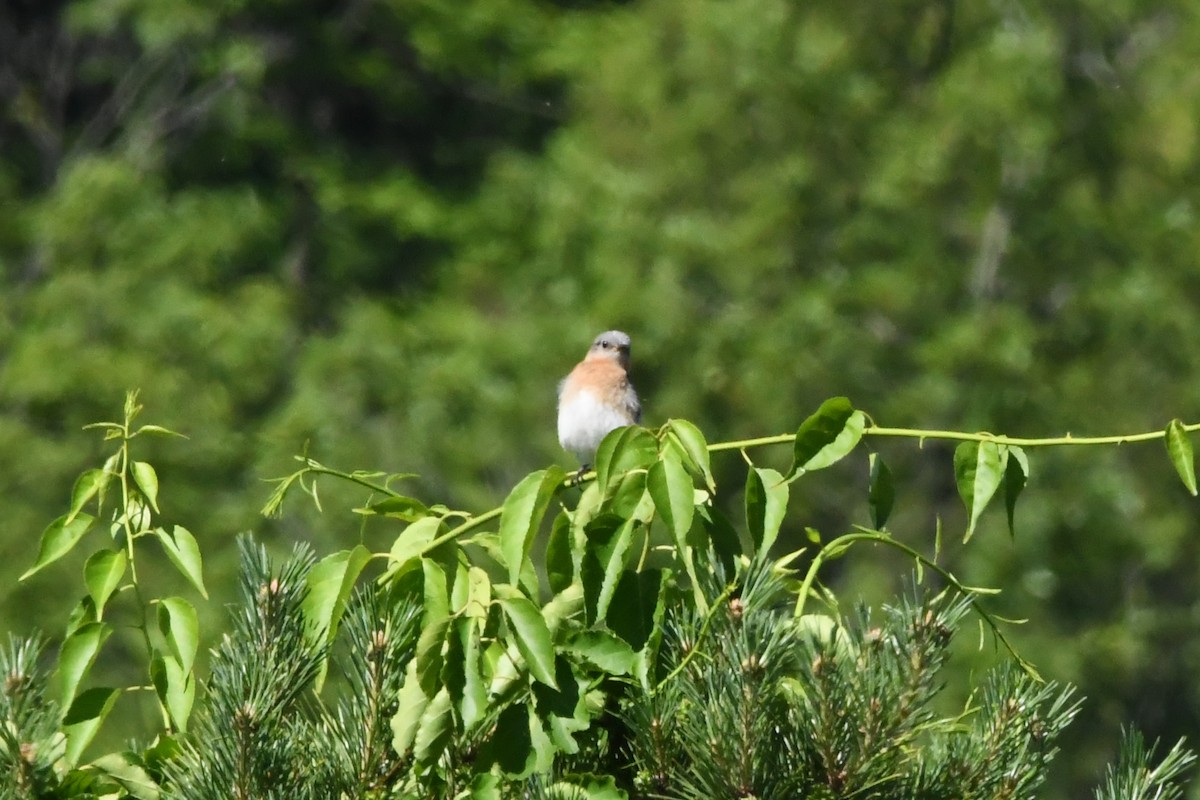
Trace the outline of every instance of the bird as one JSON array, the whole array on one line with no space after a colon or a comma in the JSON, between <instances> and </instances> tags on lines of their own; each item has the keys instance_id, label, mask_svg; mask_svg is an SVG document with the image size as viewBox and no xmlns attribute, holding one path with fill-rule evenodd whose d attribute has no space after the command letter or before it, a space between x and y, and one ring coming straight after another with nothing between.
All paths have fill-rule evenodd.
<instances>
[{"instance_id":1,"label":"bird","mask_svg":"<svg viewBox=\"0 0 1200 800\"><path fill-rule=\"evenodd\" d=\"M580 461L580 475L591 464L601 440L614 429L640 423L642 411L637 394L629 379L631 340L630 335L618 330L610 330L596 336L582 361L559 383L557 428L560 445Z\"/></svg>"}]
</instances>

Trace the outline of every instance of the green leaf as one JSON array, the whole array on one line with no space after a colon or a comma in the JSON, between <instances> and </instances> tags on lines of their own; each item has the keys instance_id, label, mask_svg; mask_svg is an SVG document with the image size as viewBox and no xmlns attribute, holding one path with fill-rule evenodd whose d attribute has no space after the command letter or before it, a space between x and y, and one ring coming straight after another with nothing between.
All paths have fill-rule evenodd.
<instances>
[{"instance_id":1,"label":"green leaf","mask_svg":"<svg viewBox=\"0 0 1200 800\"><path fill-rule=\"evenodd\" d=\"M105 688L88 689L81 693L72 704L63 723L63 732L66 737L66 744L63 760L68 766L77 764L83 752L91 742L107 717L121 694L120 690ZM67 717L72 721L66 722Z\"/></svg>"},{"instance_id":2,"label":"green leaf","mask_svg":"<svg viewBox=\"0 0 1200 800\"><path fill-rule=\"evenodd\" d=\"M494 592L508 621L517 646L532 676L548 686L557 687L554 671L554 650L549 630L540 610L516 588L505 584L499 584L494 587Z\"/></svg>"},{"instance_id":3,"label":"green leaf","mask_svg":"<svg viewBox=\"0 0 1200 800\"><path fill-rule=\"evenodd\" d=\"M129 753L110 753L92 761L89 767L103 774L122 788L134 800L159 800L161 793L158 785L143 765L139 764L135 756Z\"/></svg>"},{"instance_id":4,"label":"green leaf","mask_svg":"<svg viewBox=\"0 0 1200 800\"><path fill-rule=\"evenodd\" d=\"M687 468L703 480L709 492L714 494L716 487L711 468L708 445L703 434L698 427L686 420L672 419L667 422L667 428L670 441L678 446L686 458L684 463Z\"/></svg>"},{"instance_id":5,"label":"green leaf","mask_svg":"<svg viewBox=\"0 0 1200 800\"><path fill-rule=\"evenodd\" d=\"M433 696L440 684L440 677L443 665L443 649L449 625L449 612L450 608L449 587L445 568L433 558L426 557L421 559L424 581L424 614L415 657L421 686L427 696Z\"/></svg>"},{"instance_id":6,"label":"green leaf","mask_svg":"<svg viewBox=\"0 0 1200 800\"><path fill-rule=\"evenodd\" d=\"M96 551L87 561L84 567L85 584L94 604L97 616L102 617L104 607L124 576L127 560L124 550L105 550Z\"/></svg>"},{"instance_id":7,"label":"green leaf","mask_svg":"<svg viewBox=\"0 0 1200 800\"><path fill-rule=\"evenodd\" d=\"M869 477L868 506L873 527L882 531L894 505L895 491L891 470L877 453L871 453L869 457L870 470Z\"/></svg>"},{"instance_id":8,"label":"green leaf","mask_svg":"<svg viewBox=\"0 0 1200 800\"><path fill-rule=\"evenodd\" d=\"M645 569L639 572L627 570L620 575L617 590L608 617L608 623L613 632L628 644L635 651L643 648L655 633L655 622L664 589L664 582L669 573L659 569Z\"/></svg>"},{"instance_id":9,"label":"green leaf","mask_svg":"<svg viewBox=\"0 0 1200 800\"><path fill-rule=\"evenodd\" d=\"M306 618L320 633L322 642L332 642L335 636L347 602L362 571L371 558L371 553L360 544L349 550L344 550L326 557L313 566L307 576L308 593L303 602L302 609Z\"/></svg>"},{"instance_id":10,"label":"green leaf","mask_svg":"<svg viewBox=\"0 0 1200 800\"><path fill-rule=\"evenodd\" d=\"M595 467L597 484L602 495L607 496L611 481L631 470L647 468L658 459L658 443L654 436L646 429L638 426L626 426L610 432L601 442L597 450Z\"/></svg>"},{"instance_id":11,"label":"green leaf","mask_svg":"<svg viewBox=\"0 0 1200 800\"><path fill-rule=\"evenodd\" d=\"M767 468L753 468L748 471L745 495L747 522L748 528L755 546L756 554L765 558L777 537L785 515L789 494L789 488L783 476L775 470Z\"/></svg>"},{"instance_id":12,"label":"green leaf","mask_svg":"<svg viewBox=\"0 0 1200 800\"><path fill-rule=\"evenodd\" d=\"M548 583L552 592L557 593L562 591L574 581L574 563L571 545L572 537L571 517L564 511L555 516L546 545L545 564Z\"/></svg>"},{"instance_id":13,"label":"green leaf","mask_svg":"<svg viewBox=\"0 0 1200 800\"><path fill-rule=\"evenodd\" d=\"M208 596L203 581L203 567L201 553L194 536L184 527L177 525L173 527L173 534L168 534L161 527L154 530L168 558L176 568L197 590L206 600Z\"/></svg>"},{"instance_id":14,"label":"green leaf","mask_svg":"<svg viewBox=\"0 0 1200 800\"><path fill-rule=\"evenodd\" d=\"M606 775L582 774L584 775L572 775L568 781L561 781L553 784L552 791L559 791L561 796L565 798L577 798L581 800L628 800L628 796L624 790L618 788L614 777Z\"/></svg>"},{"instance_id":15,"label":"green leaf","mask_svg":"<svg viewBox=\"0 0 1200 800\"><path fill-rule=\"evenodd\" d=\"M1192 496L1197 496L1197 484L1194 460L1193 448L1184 425L1180 419L1174 419L1168 424L1165 434L1165 442L1168 455L1184 485Z\"/></svg>"},{"instance_id":16,"label":"green leaf","mask_svg":"<svg viewBox=\"0 0 1200 800\"><path fill-rule=\"evenodd\" d=\"M1010 533L1010 537L1015 537L1015 509L1017 500L1028 479L1029 473L1029 463L1026 455L1022 448L1015 446L1008 446L1009 455L1005 469L1004 484L1004 493L1007 519Z\"/></svg>"},{"instance_id":17,"label":"green leaf","mask_svg":"<svg viewBox=\"0 0 1200 800\"><path fill-rule=\"evenodd\" d=\"M104 622L90 622L80 626L65 640L60 650L56 675L58 683L60 706L65 709L70 707L80 684L92 666L101 646L113 630Z\"/></svg>"},{"instance_id":18,"label":"green leaf","mask_svg":"<svg viewBox=\"0 0 1200 800\"><path fill-rule=\"evenodd\" d=\"M153 510L159 514L157 502L159 487L158 479L155 470L148 462L134 461L131 466L132 473L135 481Z\"/></svg>"},{"instance_id":19,"label":"green leaf","mask_svg":"<svg viewBox=\"0 0 1200 800\"><path fill-rule=\"evenodd\" d=\"M446 687L442 687L429 702L423 712L417 729L413 747L414 758L418 764L428 764L434 762L442 753L449 742L453 731L453 708L449 691Z\"/></svg>"},{"instance_id":20,"label":"green leaf","mask_svg":"<svg viewBox=\"0 0 1200 800\"><path fill-rule=\"evenodd\" d=\"M635 653L633 648L629 643L612 633L604 630L586 630L575 633L567 642L564 648L567 652L574 654L586 660L611 675L629 675L633 667Z\"/></svg>"},{"instance_id":21,"label":"green leaf","mask_svg":"<svg viewBox=\"0 0 1200 800\"><path fill-rule=\"evenodd\" d=\"M410 659L406 667L405 679L397 697L397 710L391 721L393 736L392 744L395 751L403 756L413 744L423 715L429 700L421 687L417 671L417 659Z\"/></svg>"},{"instance_id":22,"label":"green leaf","mask_svg":"<svg viewBox=\"0 0 1200 800\"><path fill-rule=\"evenodd\" d=\"M954 468L958 491L965 505L968 517L968 523L964 541L969 540L984 509L999 487L1004 476L1007 459L1007 448L992 441L965 441L956 448L954 458Z\"/></svg>"},{"instance_id":23,"label":"green leaf","mask_svg":"<svg viewBox=\"0 0 1200 800\"><path fill-rule=\"evenodd\" d=\"M196 611L189 602L180 597L168 597L159 602L157 618L159 629L179 664L183 672L187 673L191 671L199 644L199 625Z\"/></svg>"},{"instance_id":24,"label":"green leaf","mask_svg":"<svg viewBox=\"0 0 1200 800\"><path fill-rule=\"evenodd\" d=\"M485 769L490 765L496 765L507 775L514 777L523 777L533 770L536 760L532 738L531 710L525 704L515 703L502 710L490 737L481 748L479 756L480 766Z\"/></svg>"},{"instance_id":25,"label":"green leaf","mask_svg":"<svg viewBox=\"0 0 1200 800\"><path fill-rule=\"evenodd\" d=\"M564 621L574 617L584 608L584 591L582 585L578 583L573 583L553 598L542 607L542 615L553 638Z\"/></svg>"},{"instance_id":26,"label":"green leaf","mask_svg":"<svg viewBox=\"0 0 1200 800\"><path fill-rule=\"evenodd\" d=\"M103 492L111 476L108 472L102 469L89 469L80 475L73 486L70 509L66 517L66 522L72 521L81 511L84 506L95 496L103 496Z\"/></svg>"},{"instance_id":27,"label":"green leaf","mask_svg":"<svg viewBox=\"0 0 1200 800\"><path fill-rule=\"evenodd\" d=\"M739 539L737 532L727 518L716 508L712 506L698 506L697 511L702 521L715 555L721 563L727 574L733 575L735 571L735 562L742 552L742 545Z\"/></svg>"},{"instance_id":28,"label":"green leaf","mask_svg":"<svg viewBox=\"0 0 1200 800\"><path fill-rule=\"evenodd\" d=\"M500 549L505 561L510 582L515 584L519 581L521 569L529 557L533 542L549 504L565 479L567 474L559 467L554 467L529 474L511 491L504 503L499 528Z\"/></svg>"},{"instance_id":29,"label":"green leaf","mask_svg":"<svg viewBox=\"0 0 1200 800\"><path fill-rule=\"evenodd\" d=\"M160 653L151 660L151 679L160 701L167 711L175 727L181 732L186 732L188 719L194 702L195 690L195 682L193 674L185 669L175 657Z\"/></svg>"},{"instance_id":30,"label":"green leaf","mask_svg":"<svg viewBox=\"0 0 1200 800\"><path fill-rule=\"evenodd\" d=\"M788 474L789 479L797 475L826 467L840 460L852 450L861 438L866 419L862 412L855 411L846 397L835 397L824 402L817 411L803 422L796 433L793 454L793 462Z\"/></svg>"},{"instance_id":31,"label":"green leaf","mask_svg":"<svg viewBox=\"0 0 1200 800\"><path fill-rule=\"evenodd\" d=\"M41 539L39 554L35 563L18 580L23 581L50 564L67 554L90 528L94 521L94 516L80 512L68 521L68 516L59 517L44 530Z\"/></svg>"},{"instance_id":32,"label":"green leaf","mask_svg":"<svg viewBox=\"0 0 1200 800\"><path fill-rule=\"evenodd\" d=\"M691 477L677 456L665 451L663 457L651 466L647 475L647 486L658 513L673 536L678 553L682 555L688 549L686 538L691 527L695 511L694 500L694 485Z\"/></svg>"},{"instance_id":33,"label":"green leaf","mask_svg":"<svg viewBox=\"0 0 1200 800\"><path fill-rule=\"evenodd\" d=\"M468 618L461 618L455 621L455 630L459 638L462 655L462 664L463 684L460 705L460 718L465 731L469 731L486 716L488 709L487 686L482 674L481 663L481 634L480 627L475 621Z\"/></svg>"},{"instance_id":34,"label":"green leaf","mask_svg":"<svg viewBox=\"0 0 1200 800\"><path fill-rule=\"evenodd\" d=\"M601 514L586 527L587 546L581 561L581 579L584 590L589 622L597 623L605 619L622 571L625 567L637 520L621 518L611 514Z\"/></svg>"},{"instance_id":35,"label":"green leaf","mask_svg":"<svg viewBox=\"0 0 1200 800\"><path fill-rule=\"evenodd\" d=\"M443 521L435 517L426 517L411 524L396 538L389 553L389 565L386 575L388 579L393 580L403 575L418 565L427 547L442 531Z\"/></svg>"},{"instance_id":36,"label":"green leaf","mask_svg":"<svg viewBox=\"0 0 1200 800\"><path fill-rule=\"evenodd\" d=\"M415 522L430 515L428 507L414 498L403 496L392 496L371 505L366 509L367 513L381 515L409 522Z\"/></svg>"},{"instance_id":37,"label":"green leaf","mask_svg":"<svg viewBox=\"0 0 1200 800\"><path fill-rule=\"evenodd\" d=\"M122 692L116 688L104 687L95 687L81 692L74 700L64 716L62 722L66 727L90 720L103 720L108 714Z\"/></svg>"}]
</instances>

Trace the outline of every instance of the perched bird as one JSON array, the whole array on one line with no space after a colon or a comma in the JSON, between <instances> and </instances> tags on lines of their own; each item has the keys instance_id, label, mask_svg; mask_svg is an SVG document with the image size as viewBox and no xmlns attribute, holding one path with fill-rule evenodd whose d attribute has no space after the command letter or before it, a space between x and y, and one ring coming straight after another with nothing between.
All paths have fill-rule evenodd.
<instances>
[{"instance_id":1,"label":"perched bird","mask_svg":"<svg viewBox=\"0 0 1200 800\"><path fill-rule=\"evenodd\" d=\"M602 439L615 428L640 423L641 407L636 393L629 380L631 338L626 333L613 330L602 333L595 338L585 357L559 385L557 426L560 443L564 449L576 456L583 469L590 464Z\"/></svg>"}]
</instances>

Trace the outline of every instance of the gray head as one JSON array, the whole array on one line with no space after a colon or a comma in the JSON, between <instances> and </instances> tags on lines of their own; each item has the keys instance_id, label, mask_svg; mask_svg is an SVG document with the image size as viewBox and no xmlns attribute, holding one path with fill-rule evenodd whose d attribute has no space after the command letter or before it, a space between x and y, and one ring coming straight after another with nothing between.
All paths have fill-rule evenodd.
<instances>
[{"instance_id":1,"label":"gray head","mask_svg":"<svg viewBox=\"0 0 1200 800\"><path fill-rule=\"evenodd\" d=\"M630 364L631 339L628 334L618 330L611 330L600 334L595 338L587 354L587 359L600 358L616 359L627 371Z\"/></svg>"}]
</instances>

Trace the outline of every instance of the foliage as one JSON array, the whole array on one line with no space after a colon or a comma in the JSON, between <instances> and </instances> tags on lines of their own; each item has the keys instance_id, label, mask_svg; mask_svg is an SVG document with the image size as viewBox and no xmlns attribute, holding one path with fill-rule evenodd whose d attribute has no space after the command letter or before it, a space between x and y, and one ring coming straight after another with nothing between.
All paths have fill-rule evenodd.
<instances>
[{"instance_id":1,"label":"foliage","mask_svg":"<svg viewBox=\"0 0 1200 800\"><path fill-rule=\"evenodd\" d=\"M31 575L51 567L81 542L89 525L71 527L93 500L101 517L110 482L121 489L109 529L122 550L95 549L85 574L89 593L66 629L53 686L38 664L41 642L13 640L2 661L5 797L171 797L554 798L938 798L1035 796L1079 703L1070 689L1046 682L1017 653L983 599L993 591L966 586L940 563L940 542L929 555L896 540L887 529L858 529L826 541L813 530L814 551L774 555L793 485L853 454L866 436L946 436L963 440L955 471L966 506L981 510L1002 483L1013 501L1030 468L1025 450L1063 441L882 428L843 398L829 399L791 435L711 445L689 421L617 429L600 443L593 472L570 478L556 466L527 475L499 508L478 515L426 503L391 488L411 476L339 472L303 456L301 469L280 481L265 510L276 514L296 487L317 499L317 482L334 478L356 484L374 495L357 513L403 526L386 553L357 546L319 559L303 544L279 567L246 536L241 541L241 596L229 628L210 655L208 680L194 712L197 614L182 598L144 599L135 568L142 540L159 540L176 568L175 579L203 592L199 555L189 537L150 526L160 498L156 473L130 451L140 435L167 432L156 425L132 425L140 409L131 393L123 422L99 424L118 451L78 483L68 515L47 530ZM917 581L900 604L843 616L837 597L819 578L826 565L862 542L892 548L911 558ZM133 608L148 654L147 686L82 688L106 639L110 597L122 596ZM1002 653L950 714L942 695L955 632L969 613L991 632ZM133 750L82 757L119 695L153 688L161 717ZM1193 757L1178 744L1152 769L1140 739L1132 737L1101 793L1170 791ZM743 522L736 524L720 511L711 454L736 447L747 461ZM749 450L790 442L793 462L785 473L754 465ZM1175 423L1157 435L1178 467L1191 426ZM870 491L879 524L886 523L882 467ZM1110 445L1130 437L1107 437L1073 444ZM151 609L160 635L150 636Z\"/></svg>"},{"instance_id":2,"label":"foliage","mask_svg":"<svg viewBox=\"0 0 1200 800\"><path fill-rule=\"evenodd\" d=\"M10 467L0 477L7 535L0 540L2 626L56 628L77 596L16 578L27 566L25 534L46 527L82 469L107 457L79 426L107 416L129 385L141 385L169 428L205 432L187 451L144 437L137 447L172 490L156 524L185 523L204 547L207 586L219 601L234 596L238 566L233 534L253 526L271 547L300 538L329 553L359 539L355 520L297 509L276 523L257 522L255 486L305 443L326 462L419 472L407 492L462 508L491 508L528 473L558 457L552 431L553 384L596 331L619 325L635 334L635 379L652 423L687 417L721 440L791 429L800 411L835 393L851 396L881 419L916 428L1051 433L1157 429L1200 405L1196 289L1198 18L1188 2L1022 4L911 0L882 7L816 0L636 0L618 3L407 0L344 3L49 0L16 5L0 18L0 447ZM1059 767L1057 792L1076 797L1106 759L1123 718L1170 742L1200 724L1200 638L1190 635L1200 567L1196 515L1153 448L1111 448L1083 457L1067 448L1039 458L1011 540L986 535L1005 515L983 514L970 547L947 544L940 563L980 584L1020 588L996 600L1002 614L1046 620L1011 633L1022 654L1091 697L1065 736L1076 756ZM945 442L921 452L879 438L877 462L903 479L890 523L902 535L965 519ZM885 524L850 512L860 482L843 464L812 480L777 534L781 551L802 547L806 528ZM896 592L900 562L886 557L838 561L825 576L833 587L864 587L876 605ZM112 636L95 669L129 675L144 667L145 648ZM716 462L720 510L735 517L743 478L736 458ZM351 484L325 482L322 497L331 509L358 502ZM144 569L148 595L193 597ZM137 728L140 704L122 698L109 719ZM392 539L377 517L360 535ZM760 469L786 470L786 459L764 454Z\"/></svg>"}]
</instances>

